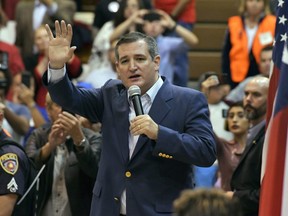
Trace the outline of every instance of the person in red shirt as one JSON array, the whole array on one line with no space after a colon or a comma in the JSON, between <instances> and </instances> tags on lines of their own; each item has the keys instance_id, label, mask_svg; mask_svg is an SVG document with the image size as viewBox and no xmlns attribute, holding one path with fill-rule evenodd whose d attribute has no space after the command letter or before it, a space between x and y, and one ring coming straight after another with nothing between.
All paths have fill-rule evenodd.
<instances>
[{"instance_id":1,"label":"person in red shirt","mask_svg":"<svg viewBox=\"0 0 288 216\"><path fill-rule=\"evenodd\" d=\"M177 23L177 24L182 26L191 31L192 31L194 25L196 21L196 15L195 0L153 0L153 4L156 9L162 10L169 14ZM173 84L181 86L187 86L189 78L188 73L189 75L189 63L188 54L187 50L183 50L181 54L177 56L175 61L176 63L174 67L174 79ZM168 36L181 37L174 31L170 31L166 32L167 37Z\"/></svg>"},{"instance_id":2,"label":"person in red shirt","mask_svg":"<svg viewBox=\"0 0 288 216\"><path fill-rule=\"evenodd\" d=\"M40 108L45 108L45 98L47 93L47 89L43 86L42 81L42 76L48 67L48 44L49 40L48 35L44 26L40 26L35 32L34 43L39 51L38 53L28 57L24 59L26 69L32 73L35 79L35 100L37 104ZM67 65L68 75L70 79L79 77L82 72L82 66L81 61L75 54L69 61Z\"/></svg>"},{"instance_id":3,"label":"person in red shirt","mask_svg":"<svg viewBox=\"0 0 288 216\"><path fill-rule=\"evenodd\" d=\"M9 58L8 59L8 65L10 72L14 75L18 74L20 72L24 71L24 66L20 53L18 49L15 45L10 44L3 41L0 41L0 52L4 52L8 54ZM1 28L6 26L8 19L0 4L0 31L1 29ZM0 60L2 61L2 54Z\"/></svg>"},{"instance_id":4,"label":"person in red shirt","mask_svg":"<svg viewBox=\"0 0 288 216\"><path fill-rule=\"evenodd\" d=\"M3 9L9 20L14 20L15 18L16 7L17 5L20 0L2 0Z\"/></svg>"}]
</instances>

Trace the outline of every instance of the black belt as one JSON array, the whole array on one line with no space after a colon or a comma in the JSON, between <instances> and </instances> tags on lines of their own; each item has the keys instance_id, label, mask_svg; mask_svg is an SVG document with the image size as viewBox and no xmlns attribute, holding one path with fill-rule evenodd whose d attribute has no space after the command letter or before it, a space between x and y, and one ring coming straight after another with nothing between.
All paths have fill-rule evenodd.
<instances>
[{"instance_id":1,"label":"black belt","mask_svg":"<svg viewBox=\"0 0 288 216\"><path fill-rule=\"evenodd\" d=\"M127 216L122 214L121 214L118 216Z\"/></svg>"}]
</instances>

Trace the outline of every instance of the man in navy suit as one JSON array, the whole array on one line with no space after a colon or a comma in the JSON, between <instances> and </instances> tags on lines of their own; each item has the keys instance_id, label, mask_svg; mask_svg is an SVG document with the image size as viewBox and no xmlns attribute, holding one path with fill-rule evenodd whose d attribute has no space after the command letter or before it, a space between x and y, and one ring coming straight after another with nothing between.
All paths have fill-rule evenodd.
<instances>
[{"instance_id":1,"label":"man in navy suit","mask_svg":"<svg viewBox=\"0 0 288 216\"><path fill-rule=\"evenodd\" d=\"M159 77L159 68L160 58L158 54L157 45L154 39L140 33L135 32L122 36L116 46L115 51L117 72L121 80L109 80L101 89L81 89L76 87L68 80L65 64L73 54L75 47L70 47L72 35L72 26L62 21L55 21L56 34L55 38L47 25L46 27L50 37L49 48L49 55L50 61L48 73L44 75L43 80L46 84L53 100L67 110L74 112L86 117L93 122L101 121L102 125L103 144L98 174L93 191L93 198L90 215L97 216L117 216L121 215L136 216L149 216L172 215L172 203L182 190L188 188L193 188L192 173L192 165L203 166L208 166L212 165L216 157L215 143L206 100L203 94L197 91L172 85L163 77ZM135 117L135 112L126 90L132 85L140 86L144 114Z\"/></svg>"}]
</instances>

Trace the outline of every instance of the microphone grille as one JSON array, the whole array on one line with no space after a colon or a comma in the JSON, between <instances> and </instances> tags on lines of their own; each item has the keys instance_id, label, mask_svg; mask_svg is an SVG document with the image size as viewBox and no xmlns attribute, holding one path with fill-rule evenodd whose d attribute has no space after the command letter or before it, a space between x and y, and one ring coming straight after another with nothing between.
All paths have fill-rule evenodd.
<instances>
[{"instance_id":1,"label":"microphone grille","mask_svg":"<svg viewBox=\"0 0 288 216\"><path fill-rule=\"evenodd\" d=\"M132 97L136 95L141 95L141 90L137 85L133 85L129 87L128 91L129 97Z\"/></svg>"}]
</instances>

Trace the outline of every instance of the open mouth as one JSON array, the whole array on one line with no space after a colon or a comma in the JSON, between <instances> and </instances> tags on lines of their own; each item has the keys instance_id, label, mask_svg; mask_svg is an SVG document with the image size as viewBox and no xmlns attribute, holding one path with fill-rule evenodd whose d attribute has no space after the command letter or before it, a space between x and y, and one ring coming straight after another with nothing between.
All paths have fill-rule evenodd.
<instances>
[{"instance_id":1,"label":"open mouth","mask_svg":"<svg viewBox=\"0 0 288 216\"><path fill-rule=\"evenodd\" d=\"M234 125L230 128L234 129L234 130L239 128L239 126L235 125Z\"/></svg>"},{"instance_id":2,"label":"open mouth","mask_svg":"<svg viewBox=\"0 0 288 216\"><path fill-rule=\"evenodd\" d=\"M133 75L128 78L130 79L135 79L140 78L140 75Z\"/></svg>"}]
</instances>

